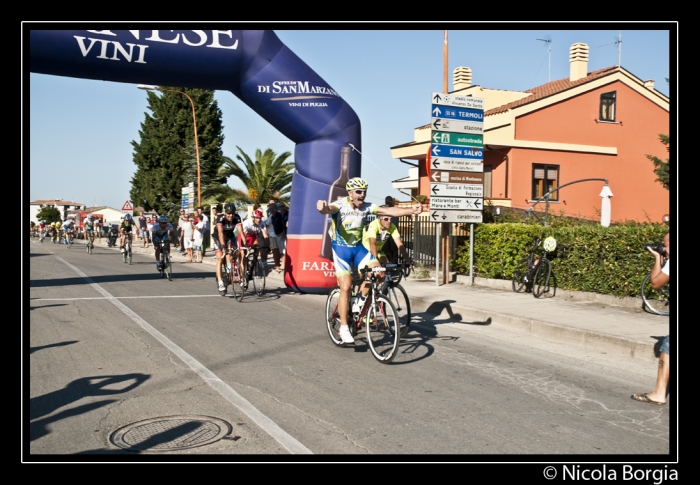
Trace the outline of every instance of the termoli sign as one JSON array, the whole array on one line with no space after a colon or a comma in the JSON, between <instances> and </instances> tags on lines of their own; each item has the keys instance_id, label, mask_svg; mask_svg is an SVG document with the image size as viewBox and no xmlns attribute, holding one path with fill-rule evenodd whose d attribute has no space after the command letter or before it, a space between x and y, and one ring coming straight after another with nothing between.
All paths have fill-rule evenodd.
<instances>
[{"instance_id":1,"label":"termoli sign","mask_svg":"<svg viewBox=\"0 0 700 485\"><path fill-rule=\"evenodd\" d=\"M297 215L289 221L285 269L285 284L296 292L324 293L337 284L331 261L320 256L325 217L315 209L317 201L327 198L330 187L340 174L341 149L354 146L347 163L348 177L361 175L361 124L355 112L330 85L296 55L270 30L44 30L42 25L34 31L29 23L23 26L29 30L29 72L105 81L157 85L230 91L298 146L294 150L295 171L291 188L292 211Z\"/></svg>"}]
</instances>

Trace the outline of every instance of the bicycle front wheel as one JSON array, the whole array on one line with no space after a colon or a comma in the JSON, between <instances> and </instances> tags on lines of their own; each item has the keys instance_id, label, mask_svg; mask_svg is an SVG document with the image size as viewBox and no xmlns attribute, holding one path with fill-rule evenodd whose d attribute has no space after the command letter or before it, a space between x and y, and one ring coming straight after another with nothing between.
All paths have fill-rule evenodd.
<instances>
[{"instance_id":1,"label":"bicycle front wheel","mask_svg":"<svg viewBox=\"0 0 700 485\"><path fill-rule=\"evenodd\" d=\"M165 266L165 270L169 281L172 281L172 263L169 254L166 253L164 258Z\"/></svg>"},{"instance_id":2,"label":"bicycle front wheel","mask_svg":"<svg viewBox=\"0 0 700 485\"><path fill-rule=\"evenodd\" d=\"M528 273L528 259L524 258L517 263L512 277L512 287L513 291L519 293L527 290L529 283L525 280Z\"/></svg>"},{"instance_id":3,"label":"bicycle front wheel","mask_svg":"<svg viewBox=\"0 0 700 485\"><path fill-rule=\"evenodd\" d=\"M242 265L239 261L234 260L232 264L232 273L231 277L232 281L232 289L236 300L241 301L244 293L243 284L243 279L244 277Z\"/></svg>"},{"instance_id":4,"label":"bicycle front wheel","mask_svg":"<svg viewBox=\"0 0 700 485\"><path fill-rule=\"evenodd\" d=\"M343 345L342 339L340 336L340 327L341 323L338 302L339 304L340 291L340 287L338 286L332 289L327 298L325 309L325 314L327 330L330 338L334 345L339 346Z\"/></svg>"},{"instance_id":5,"label":"bicycle front wheel","mask_svg":"<svg viewBox=\"0 0 700 485\"><path fill-rule=\"evenodd\" d=\"M399 284L394 284L389 286L384 294L391 301L394 306L400 321L401 337L405 336L409 329L411 321L411 311L409 298L404 288Z\"/></svg>"},{"instance_id":6,"label":"bicycle front wheel","mask_svg":"<svg viewBox=\"0 0 700 485\"><path fill-rule=\"evenodd\" d=\"M535 298L539 298L550 291L550 287L549 285L551 273L551 266L549 260L545 259L542 259L539 264L535 273L534 278L533 294Z\"/></svg>"},{"instance_id":7,"label":"bicycle front wheel","mask_svg":"<svg viewBox=\"0 0 700 485\"><path fill-rule=\"evenodd\" d=\"M391 301L382 295L376 295L376 303L368 302L370 307L366 315L367 320L365 324L368 344L371 351L376 360L385 364L391 362L398 353L400 337L400 321L395 308Z\"/></svg>"},{"instance_id":8,"label":"bicycle front wheel","mask_svg":"<svg viewBox=\"0 0 700 485\"><path fill-rule=\"evenodd\" d=\"M644 307L648 312L659 315L669 315L668 288L668 284L658 290L653 290L651 283L651 272L645 278L642 284L641 291L641 295Z\"/></svg>"},{"instance_id":9,"label":"bicycle front wheel","mask_svg":"<svg viewBox=\"0 0 700 485\"><path fill-rule=\"evenodd\" d=\"M265 269L262 261L258 260L255 264L253 274L253 284L255 293L260 297L264 293L265 287Z\"/></svg>"},{"instance_id":10,"label":"bicycle front wheel","mask_svg":"<svg viewBox=\"0 0 700 485\"><path fill-rule=\"evenodd\" d=\"M130 266L132 263L132 256L131 245L129 244L126 251L127 255L127 262Z\"/></svg>"}]
</instances>

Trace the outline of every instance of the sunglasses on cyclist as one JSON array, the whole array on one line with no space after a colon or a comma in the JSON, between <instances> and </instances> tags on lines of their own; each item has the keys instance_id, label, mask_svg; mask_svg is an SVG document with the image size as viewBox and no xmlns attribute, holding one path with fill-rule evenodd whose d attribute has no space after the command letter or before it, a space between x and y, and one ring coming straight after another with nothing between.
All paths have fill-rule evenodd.
<instances>
[{"instance_id":1,"label":"sunglasses on cyclist","mask_svg":"<svg viewBox=\"0 0 700 485\"><path fill-rule=\"evenodd\" d=\"M389 217L382 217L381 220L384 221L389 221L392 219Z\"/></svg>"},{"instance_id":2,"label":"sunglasses on cyclist","mask_svg":"<svg viewBox=\"0 0 700 485\"><path fill-rule=\"evenodd\" d=\"M368 191L364 190L354 190L354 193L360 195L364 194Z\"/></svg>"}]
</instances>

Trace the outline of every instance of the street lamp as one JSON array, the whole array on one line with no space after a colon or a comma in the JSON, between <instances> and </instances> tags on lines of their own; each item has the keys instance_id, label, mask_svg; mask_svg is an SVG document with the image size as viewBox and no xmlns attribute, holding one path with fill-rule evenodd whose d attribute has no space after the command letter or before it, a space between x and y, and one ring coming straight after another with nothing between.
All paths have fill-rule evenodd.
<instances>
[{"instance_id":1,"label":"street lamp","mask_svg":"<svg viewBox=\"0 0 700 485\"><path fill-rule=\"evenodd\" d=\"M192 109L192 113L194 128L194 135L197 164L197 202L198 207L201 206L201 194L200 171L200 160L198 144L198 140L196 120L194 103L190 96L184 92L150 85L140 84L137 87L144 90L154 90L174 92L186 96L190 102Z\"/></svg>"}]
</instances>

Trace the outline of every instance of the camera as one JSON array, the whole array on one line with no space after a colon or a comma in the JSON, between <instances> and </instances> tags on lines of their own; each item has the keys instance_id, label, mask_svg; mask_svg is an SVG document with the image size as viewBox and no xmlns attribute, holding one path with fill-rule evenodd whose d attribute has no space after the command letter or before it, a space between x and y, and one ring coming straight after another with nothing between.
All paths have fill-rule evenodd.
<instances>
[{"instance_id":1,"label":"camera","mask_svg":"<svg viewBox=\"0 0 700 485\"><path fill-rule=\"evenodd\" d=\"M645 244L644 247L645 250L651 249L655 251L661 255L665 255L666 253L663 242L656 242L658 243Z\"/></svg>"}]
</instances>

